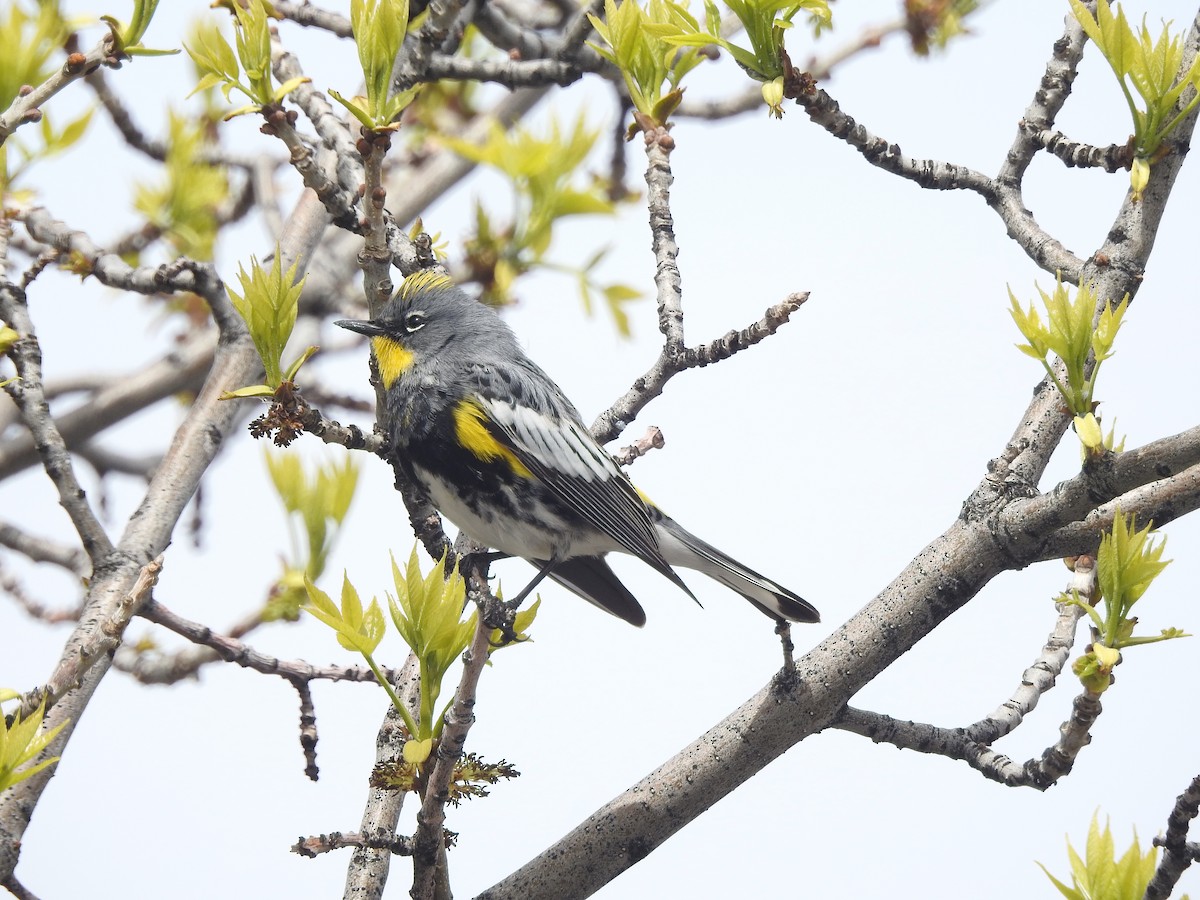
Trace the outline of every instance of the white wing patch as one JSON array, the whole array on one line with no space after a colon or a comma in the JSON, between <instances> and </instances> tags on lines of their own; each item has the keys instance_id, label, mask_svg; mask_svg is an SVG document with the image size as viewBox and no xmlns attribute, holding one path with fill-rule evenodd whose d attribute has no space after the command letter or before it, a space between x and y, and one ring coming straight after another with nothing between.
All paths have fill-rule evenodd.
<instances>
[{"instance_id":1,"label":"white wing patch","mask_svg":"<svg viewBox=\"0 0 1200 900\"><path fill-rule=\"evenodd\" d=\"M607 478L620 474L613 462L588 434L582 434L577 424L568 420L554 420L528 407L517 407L496 399L481 398L481 402L489 416L502 428L510 433L533 458L548 470L591 481Z\"/></svg>"}]
</instances>

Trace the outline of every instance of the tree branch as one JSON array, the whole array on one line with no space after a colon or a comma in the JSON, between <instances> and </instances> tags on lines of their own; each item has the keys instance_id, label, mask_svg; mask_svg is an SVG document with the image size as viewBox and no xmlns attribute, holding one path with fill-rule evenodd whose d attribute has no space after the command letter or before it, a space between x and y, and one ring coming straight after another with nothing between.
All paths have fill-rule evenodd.
<instances>
[{"instance_id":1,"label":"tree branch","mask_svg":"<svg viewBox=\"0 0 1200 900\"><path fill-rule=\"evenodd\" d=\"M63 660L46 684L23 696L19 711L21 718L25 719L44 704L48 713L69 690L79 687L83 677L101 660L112 655L131 620L148 601L162 568L161 556L142 567L134 584L95 632L80 646L77 655Z\"/></svg>"},{"instance_id":2,"label":"tree branch","mask_svg":"<svg viewBox=\"0 0 1200 900\"><path fill-rule=\"evenodd\" d=\"M395 834L406 794L398 790L381 788L371 785L360 827L362 842L356 846L348 866L345 895L360 900L381 900L390 870L390 862L396 846L405 846L411 854L412 842ZM393 768L403 761L403 747L409 737L395 708L389 704L376 739L375 768ZM393 681L397 693L413 715L419 714L419 662L411 653Z\"/></svg>"},{"instance_id":3,"label":"tree branch","mask_svg":"<svg viewBox=\"0 0 1200 900\"><path fill-rule=\"evenodd\" d=\"M444 832L445 806L449 798L449 787L456 766L461 758L468 732L475 720L474 712L478 683L490 651L490 638L493 628L481 608L477 620L473 640L463 658L463 671L432 760L432 766L425 784L422 806L417 815L418 828L413 840L414 878L411 895L418 900L429 900L434 897L434 887L439 876L438 869L445 866L445 837Z\"/></svg>"},{"instance_id":4,"label":"tree branch","mask_svg":"<svg viewBox=\"0 0 1200 900\"><path fill-rule=\"evenodd\" d=\"M176 434L139 507L130 518L119 545L105 565L94 571L80 623L64 645L60 666L68 666L90 642L133 587L141 568L165 549L183 511L229 430L238 422L237 408L219 399L226 392L243 386L261 372L261 362L243 325L217 283L215 290L203 283L197 285L208 299L221 332L212 371ZM11 788L0 800L0 883L8 882L17 863L21 840L41 795L56 769L50 766ZM64 696L46 715L43 728L63 727L39 756L39 760L62 755L93 694L109 667L107 655L86 671L77 689ZM285 260L298 260L301 271L329 220L315 199L301 202L280 245ZM201 282L195 270L191 277Z\"/></svg>"},{"instance_id":5,"label":"tree branch","mask_svg":"<svg viewBox=\"0 0 1200 900\"><path fill-rule=\"evenodd\" d=\"M370 669L356 666L315 666L303 660L284 660L261 652L239 640L217 632L206 626L180 616L153 599L140 610L140 616L185 638L192 643L211 652L178 658L169 666L160 666L144 660L144 654L139 654L133 661L126 663L127 670L141 682L149 684L175 683L183 678L193 676L202 663L221 660L265 674L278 676L293 683L305 683L317 680L360 682L376 682ZM395 673L384 667L385 675L390 677Z\"/></svg>"},{"instance_id":6,"label":"tree branch","mask_svg":"<svg viewBox=\"0 0 1200 900\"><path fill-rule=\"evenodd\" d=\"M1164 900L1172 894L1174 887L1185 870L1198 858L1197 846L1186 841L1190 824L1200 812L1200 775L1197 775L1186 789L1178 798L1168 817L1166 834L1155 838L1153 842L1155 846L1162 847L1165 851L1145 892L1144 900Z\"/></svg>"},{"instance_id":7,"label":"tree branch","mask_svg":"<svg viewBox=\"0 0 1200 900\"><path fill-rule=\"evenodd\" d=\"M113 552L113 545L87 501L86 495L78 481L63 437L52 418L42 388L42 355L29 315L24 291L5 281L0 286L0 319L7 321L20 336L8 353L16 367L19 378L7 384L4 389L18 406L30 436L30 441L42 460L44 469L57 491L60 504L68 515L94 568Z\"/></svg>"},{"instance_id":8,"label":"tree branch","mask_svg":"<svg viewBox=\"0 0 1200 900\"><path fill-rule=\"evenodd\" d=\"M107 35L85 54L77 52L70 53L62 67L39 85L28 90L20 90L6 111L0 114L0 146L19 126L42 120L41 108L47 101L70 84L87 75L102 65L119 66L119 61L112 54L113 48L111 35Z\"/></svg>"},{"instance_id":9,"label":"tree branch","mask_svg":"<svg viewBox=\"0 0 1200 900\"><path fill-rule=\"evenodd\" d=\"M25 556L35 562L42 562L54 564L76 575L85 575L90 569L87 555L77 547L59 544L46 538L35 537L8 522L0 522L0 544Z\"/></svg>"},{"instance_id":10,"label":"tree branch","mask_svg":"<svg viewBox=\"0 0 1200 900\"><path fill-rule=\"evenodd\" d=\"M990 716L965 728L946 728L923 723L901 722L888 716L847 706L832 726L905 749L939 755L966 762L986 777L1011 787L1022 786L1045 790L1070 771L1077 753L1090 741L1089 729L1100 711L1099 696L1086 692L1076 699L1072 718L1061 727L1059 741L1043 753L1041 758L1017 764L992 749L993 742L1015 730L1038 703L1041 696L1053 687L1068 660L1077 624L1083 613L1077 605L1059 603L1056 625L1038 658L1024 672L1018 690ZM1074 575L1068 588L1086 599L1094 596L1096 584L1095 561L1090 557L1080 557L1076 562Z\"/></svg>"}]
</instances>

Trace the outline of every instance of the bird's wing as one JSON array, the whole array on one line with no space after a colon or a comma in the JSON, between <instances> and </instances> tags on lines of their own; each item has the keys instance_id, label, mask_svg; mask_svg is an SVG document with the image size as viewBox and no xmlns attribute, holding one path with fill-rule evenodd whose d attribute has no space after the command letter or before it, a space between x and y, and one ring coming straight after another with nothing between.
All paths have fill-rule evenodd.
<instances>
[{"instance_id":1,"label":"bird's wing","mask_svg":"<svg viewBox=\"0 0 1200 900\"><path fill-rule=\"evenodd\" d=\"M659 566L665 566L648 510L633 486L604 450L579 422L496 399L481 398L481 404L486 414L489 429L558 499L631 553Z\"/></svg>"},{"instance_id":2,"label":"bird's wing","mask_svg":"<svg viewBox=\"0 0 1200 900\"><path fill-rule=\"evenodd\" d=\"M603 448L594 439L565 398L555 390L547 375L535 380L529 375L514 380L478 368L474 398L486 416L485 424L490 434L563 503L630 553L642 559L682 587L682 582L663 558L649 510L632 484ZM497 379L504 379L506 397L498 396ZM528 394L527 402L513 403L512 397Z\"/></svg>"}]
</instances>

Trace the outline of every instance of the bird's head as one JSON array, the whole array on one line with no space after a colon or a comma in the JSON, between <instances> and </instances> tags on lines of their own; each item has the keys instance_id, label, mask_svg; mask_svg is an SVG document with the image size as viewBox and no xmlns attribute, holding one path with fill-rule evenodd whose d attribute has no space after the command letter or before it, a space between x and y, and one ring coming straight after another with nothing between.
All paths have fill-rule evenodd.
<instances>
[{"instance_id":1,"label":"bird's head","mask_svg":"<svg viewBox=\"0 0 1200 900\"><path fill-rule=\"evenodd\" d=\"M400 376L419 360L432 359L451 342L468 345L481 334L502 324L492 311L470 297L439 272L427 270L408 277L394 297L385 304L376 317L370 320L338 320L334 324L370 338L384 388L390 388Z\"/></svg>"}]
</instances>

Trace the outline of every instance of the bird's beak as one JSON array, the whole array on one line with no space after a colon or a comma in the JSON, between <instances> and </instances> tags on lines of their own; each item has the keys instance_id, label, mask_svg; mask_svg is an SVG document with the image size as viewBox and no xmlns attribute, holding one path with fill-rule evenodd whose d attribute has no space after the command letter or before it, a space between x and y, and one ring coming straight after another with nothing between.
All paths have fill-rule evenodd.
<instances>
[{"instance_id":1,"label":"bird's beak","mask_svg":"<svg viewBox=\"0 0 1200 900\"><path fill-rule=\"evenodd\" d=\"M337 320L332 324L352 331L370 337L380 336L384 334L382 327L372 321L360 320Z\"/></svg>"}]
</instances>

